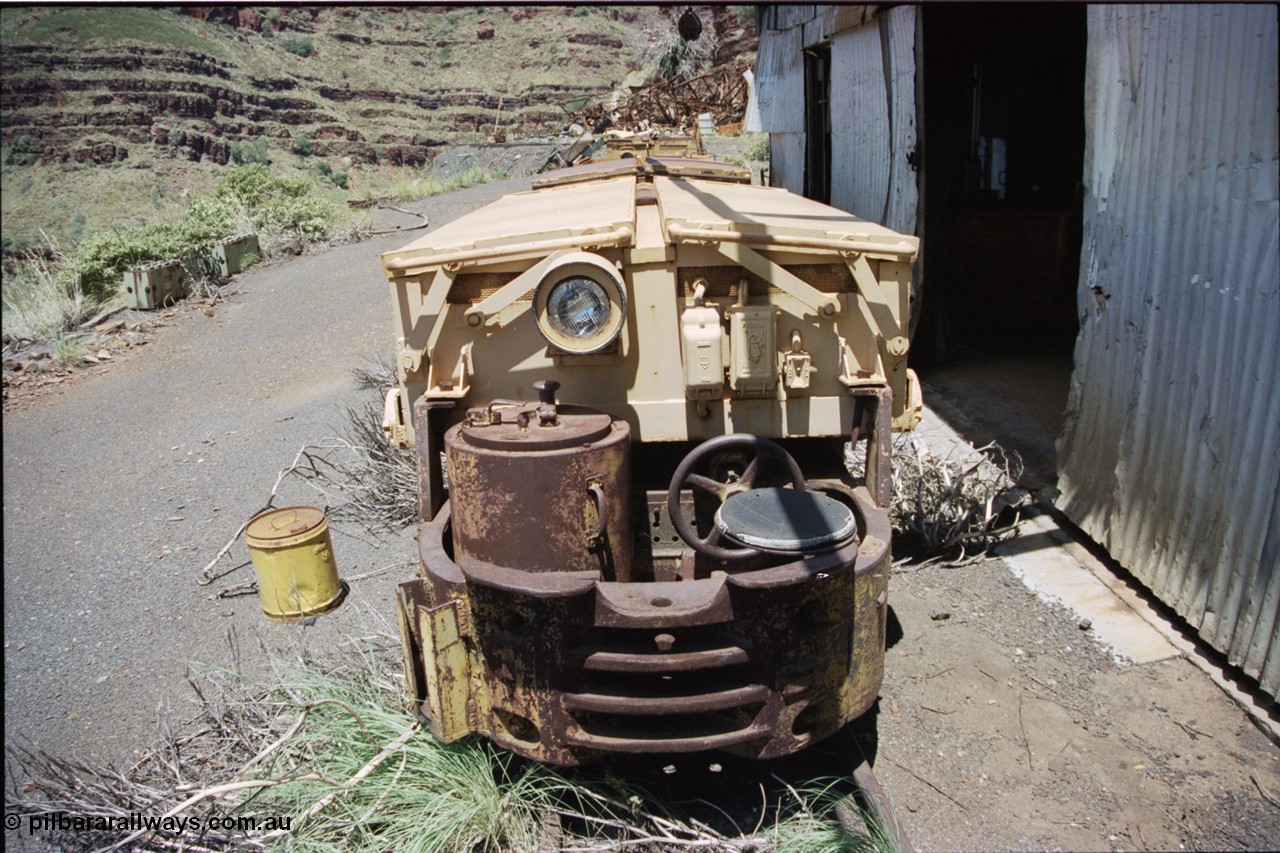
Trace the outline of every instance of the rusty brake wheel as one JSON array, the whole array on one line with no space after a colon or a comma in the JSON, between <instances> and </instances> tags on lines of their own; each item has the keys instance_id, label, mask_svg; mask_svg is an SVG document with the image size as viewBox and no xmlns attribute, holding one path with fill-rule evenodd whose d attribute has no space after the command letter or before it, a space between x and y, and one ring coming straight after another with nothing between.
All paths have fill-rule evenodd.
<instances>
[{"instance_id":1,"label":"rusty brake wheel","mask_svg":"<svg viewBox=\"0 0 1280 853\"><path fill-rule=\"evenodd\" d=\"M756 481L763 478L764 467L770 463L785 469L793 488L805 491L805 479L798 465L788 452L775 442L755 435L736 433L717 437L700 444L681 461L672 479L668 493L668 514L677 532L686 543L697 552L712 559L728 562L740 561L759 556L763 552L749 547L724 548L720 544L723 535L714 523L706 537L700 537L680 507L680 493L685 487L714 496L722 504L733 495L755 488ZM694 467L711 455L729 448L754 451L738 478L726 483L694 471Z\"/></svg>"}]
</instances>

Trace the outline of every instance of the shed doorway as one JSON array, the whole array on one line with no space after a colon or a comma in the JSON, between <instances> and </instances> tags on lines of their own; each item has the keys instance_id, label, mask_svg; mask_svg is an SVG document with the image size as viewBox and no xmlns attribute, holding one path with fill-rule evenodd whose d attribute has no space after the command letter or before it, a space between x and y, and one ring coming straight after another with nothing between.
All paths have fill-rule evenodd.
<instances>
[{"instance_id":1,"label":"shed doorway","mask_svg":"<svg viewBox=\"0 0 1280 853\"><path fill-rule=\"evenodd\" d=\"M806 155L804 196L828 204L831 197L831 156L832 150L830 97L831 53L830 44L805 50L804 57Z\"/></svg>"},{"instance_id":2,"label":"shed doorway","mask_svg":"<svg viewBox=\"0 0 1280 853\"><path fill-rule=\"evenodd\" d=\"M913 361L923 380L970 420L971 440L995 439L1023 453L1032 480L1047 486L1057 479L1053 440L1061 428L1078 325L1076 295L1081 245L1086 8L1075 4L927 4L922 7L918 86L923 144L923 294L921 318L913 342Z\"/></svg>"}]
</instances>

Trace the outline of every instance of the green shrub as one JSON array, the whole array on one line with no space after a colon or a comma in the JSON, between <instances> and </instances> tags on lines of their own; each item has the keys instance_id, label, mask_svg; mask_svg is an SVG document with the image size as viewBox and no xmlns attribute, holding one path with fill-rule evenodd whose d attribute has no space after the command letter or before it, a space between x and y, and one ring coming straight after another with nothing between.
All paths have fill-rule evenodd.
<instances>
[{"instance_id":1,"label":"green shrub","mask_svg":"<svg viewBox=\"0 0 1280 853\"><path fill-rule=\"evenodd\" d=\"M322 176L335 185L342 189L347 189L348 185L348 177L347 173L341 172L335 172L327 161L320 160L315 163L316 171Z\"/></svg>"},{"instance_id":2,"label":"green shrub","mask_svg":"<svg viewBox=\"0 0 1280 853\"><path fill-rule=\"evenodd\" d=\"M298 135L293 138L294 152L303 157L307 157L311 155L312 151L312 144L308 137L302 135Z\"/></svg>"},{"instance_id":3,"label":"green shrub","mask_svg":"<svg viewBox=\"0 0 1280 853\"><path fill-rule=\"evenodd\" d=\"M260 138L247 142L232 142L230 146L230 154L233 161L236 165L257 164L269 164L268 148L266 138Z\"/></svg>"},{"instance_id":4,"label":"green shrub","mask_svg":"<svg viewBox=\"0 0 1280 853\"><path fill-rule=\"evenodd\" d=\"M757 135L743 151L743 160L767 161L770 159L770 136L766 133L762 133Z\"/></svg>"},{"instance_id":5,"label":"green shrub","mask_svg":"<svg viewBox=\"0 0 1280 853\"><path fill-rule=\"evenodd\" d=\"M116 291L124 269L149 261L209 254L220 239L243 230L254 230L265 247L298 239L310 241L326 237L338 215L335 205L312 194L315 185L303 180L286 178L272 174L263 163L238 168L219 183L212 195L195 199L184 219L129 229L115 229L97 234L83 241L58 272L59 285L70 293L72 283L96 302Z\"/></svg>"},{"instance_id":6,"label":"green shrub","mask_svg":"<svg viewBox=\"0 0 1280 853\"><path fill-rule=\"evenodd\" d=\"M310 38L302 37L289 37L281 40L280 45L285 51L300 57L308 57L314 53L314 43Z\"/></svg>"}]
</instances>

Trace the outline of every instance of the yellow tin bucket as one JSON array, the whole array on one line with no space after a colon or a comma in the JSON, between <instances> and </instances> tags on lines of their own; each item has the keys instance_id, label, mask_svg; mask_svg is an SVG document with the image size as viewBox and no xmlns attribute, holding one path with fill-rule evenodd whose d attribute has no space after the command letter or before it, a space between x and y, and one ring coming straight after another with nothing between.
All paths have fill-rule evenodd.
<instances>
[{"instance_id":1,"label":"yellow tin bucket","mask_svg":"<svg viewBox=\"0 0 1280 853\"><path fill-rule=\"evenodd\" d=\"M341 604L349 589L339 578L331 542L327 516L323 510L308 506L294 506L270 510L253 518L246 527L245 539L258 577L259 594L264 614L274 621L292 622L333 610Z\"/></svg>"}]
</instances>

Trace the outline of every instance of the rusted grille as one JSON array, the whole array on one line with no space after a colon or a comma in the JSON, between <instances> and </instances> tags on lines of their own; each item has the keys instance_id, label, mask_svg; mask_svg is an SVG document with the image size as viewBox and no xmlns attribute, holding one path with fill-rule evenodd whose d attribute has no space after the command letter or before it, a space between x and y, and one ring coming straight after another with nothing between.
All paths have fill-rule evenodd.
<instances>
[{"instance_id":1,"label":"rusted grille","mask_svg":"<svg viewBox=\"0 0 1280 853\"><path fill-rule=\"evenodd\" d=\"M707 283L707 297L722 297L733 296L738 282L745 276L753 293L763 293L766 287L770 294L782 292L775 286L767 285L763 279L747 270L737 266L719 266L681 267L678 271L678 292L684 296L693 296L694 282L699 279L705 279ZM785 266L784 269L824 293L850 292L855 288L849 268L843 264L806 264Z\"/></svg>"},{"instance_id":2,"label":"rusted grille","mask_svg":"<svg viewBox=\"0 0 1280 853\"><path fill-rule=\"evenodd\" d=\"M472 272L457 275L447 296L448 304L473 304L487 298L518 276L518 272ZM521 300L528 301L532 299L531 293L522 296Z\"/></svg>"}]
</instances>

